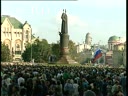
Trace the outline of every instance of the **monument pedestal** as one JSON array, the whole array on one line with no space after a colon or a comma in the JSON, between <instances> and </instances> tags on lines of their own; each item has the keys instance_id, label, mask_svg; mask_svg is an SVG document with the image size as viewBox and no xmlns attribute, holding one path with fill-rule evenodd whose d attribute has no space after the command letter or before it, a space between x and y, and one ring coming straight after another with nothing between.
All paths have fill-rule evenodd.
<instances>
[{"instance_id":1,"label":"monument pedestal","mask_svg":"<svg viewBox=\"0 0 128 96\"><path fill-rule=\"evenodd\" d=\"M60 64L79 64L74 60L68 55L63 55L57 63Z\"/></svg>"}]
</instances>

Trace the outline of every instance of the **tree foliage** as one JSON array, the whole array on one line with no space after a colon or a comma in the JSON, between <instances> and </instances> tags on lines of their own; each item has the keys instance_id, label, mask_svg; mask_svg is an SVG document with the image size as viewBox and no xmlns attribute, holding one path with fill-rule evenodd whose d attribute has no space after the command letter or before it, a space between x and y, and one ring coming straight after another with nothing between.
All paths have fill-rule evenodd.
<instances>
[{"instance_id":1,"label":"tree foliage","mask_svg":"<svg viewBox=\"0 0 128 96\"><path fill-rule=\"evenodd\" d=\"M48 57L51 55L55 55L57 60L60 58L60 42L49 44L48 44L47 40L43 39L41 40L40 41L38 37L32 44L32 45L29 43L27 44L26 49L22 55L23 60L26 62L30 62L32 58L33 59L34 59L35 62L41 62L48 61ZM76 54L76 47L74 42L70 40L69 41L69 46L68 44L69 48L69 53L73 59L75 58ZM32 51L32 56L31 54Z\"/></svg>"},{"instance_id":2,"label":"tree foliage","mask_svg":"<svg viewBox=\"0 0 128 96\"><path fill-rule=\"evenodd\" d=\"M60 55L60 46L59 42L57 43L55 43L51 44L51 50L53 55L55 55L57 60L59 59Z\"/></svg>"},{"instance_id":3,"label":"tree foliage","mask_svg":"<svg viewBox=\"0 0 128 96\"><path fill-rule=\"evenodd\" d=\"M104 63L104 58L102 56L99 61L99 63Z\"/></svg>"},{"instance_id":4,"label":"tree foliage","mask_svg":"<svg viewBox=\"0 0 128 96\"><path fill-rule=\"evenodd\" d=\"M12 55L11 57L10 51L8 47L9 46L4 45L6 44L1 44L1 61L3 62L7 62L12 60Z\"/></svg>"},{"instance_id":5,"label":"tree foliage","mask_svg":"<svg viewBox=\"0 0 128 96\"><path fill-rule=\"evenodd\" d=\"M32 42L32 46L30 43L27 44L26 49L22 55L23 60L26 62L30 62L32 58L33 59L34 59L35 62L40 63L47 61L48 61L48 57L50 53L51 54L50 50L50 46L47 41L48 40L43 39L41 40L40 41L38 37L34 42L33 44Z\"/></svg>"},{"instance_id":6,"label":"tree foliage","mask_svg":"<svg viewBox=\"0 0 128 96\"><path fill-rule=\"evenodd\" d=\"M75 59L75 58L77 54L77 49L75 43L71 40L69 40L69 44L68 45L69 49L69 53L72 58Z\"/></svg>"},{"instance_id":7,"label":"tree foliage","mask_svg":"<svg viewBox=\"0 0 128 96\"><path fill-rule=\"evenodd\" d=\"M61 58L60 57L60 42L55 43L51 44L51 48L52 54L56 56L57 59ZM69 40L69 45L68 43L69 51L69 55L74 59L76 55L77 54L76 49L75 43L71 40Z\"/></svg>"}]
</instances>

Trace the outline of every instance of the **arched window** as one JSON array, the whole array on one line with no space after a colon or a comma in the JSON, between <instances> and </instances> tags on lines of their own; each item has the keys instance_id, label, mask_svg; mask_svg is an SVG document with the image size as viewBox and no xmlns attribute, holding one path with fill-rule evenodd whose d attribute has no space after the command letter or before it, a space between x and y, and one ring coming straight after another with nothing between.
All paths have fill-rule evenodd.
<instances>
[{"instance_id":1,"label":"arched window","mask_svg":"<svg viewBox=\"0 0 128 96\"><path fill-rule=\"evenodd\" d=\"M16 48L20 48L20 45L18 44L17 43Z\"/></svg>"},{"instance_id":2,"label":"arched window","mask_svg":"<svg viewBox=\"0 0 128 96\"><path fill-rule=\"evenodd\" d=\"M6 45L9 49L9 45L7 44Z\"/></svg>"},{"instance_id":3,"label":"arched window","mask_svg":"<svg viewBox=\"0 0 128 96\"><path fill-rule=\"evenodd\" d=\"M16 44L16 49L15 47L16 51L15 49L15 54L21 54L20 44Z\"/></svg>"}]
</instances>

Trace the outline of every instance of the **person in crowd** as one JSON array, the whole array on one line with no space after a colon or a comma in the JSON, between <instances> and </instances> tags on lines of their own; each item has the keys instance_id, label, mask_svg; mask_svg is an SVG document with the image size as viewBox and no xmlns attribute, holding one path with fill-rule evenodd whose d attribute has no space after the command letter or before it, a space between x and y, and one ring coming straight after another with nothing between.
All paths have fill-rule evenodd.
<instances>
[{"instance_id":1,"label":"person in crowd","mask_svg":"<svg viewBox=\"0 0 128 96\"><path fill-rule=\"evenodd\" d=\"M78 92L79 86L77 82L77 80L74 80L73 87L74 87L74 91L73 96L79 96L79 90Z\"/></svg>"},{"instance_id":2,"label":"person in crowd","mask_svg":"<svg viewBox=\"0 0 128 96\"><path fill-rule=\"evenodd\" d=\"M100 68L96 67L72 66L55 66L35 65L31 65L28 63L20 65L15 64L1 65L2 68L1 73L1 96L50 96L126 96L126 70L123 68L106 68L102 67Z\"/></svg>"},{"instance_id":3,"label":"person in crowd","mask_svg":"<svg viewBox=\"0 0 128 96\"><path fill-rule=\"evenodd\" d=\"M89 85L87 89L84 93L83 96L96 96L95 92L91 90L91 86Z\"/></svg>"}]
</instances>

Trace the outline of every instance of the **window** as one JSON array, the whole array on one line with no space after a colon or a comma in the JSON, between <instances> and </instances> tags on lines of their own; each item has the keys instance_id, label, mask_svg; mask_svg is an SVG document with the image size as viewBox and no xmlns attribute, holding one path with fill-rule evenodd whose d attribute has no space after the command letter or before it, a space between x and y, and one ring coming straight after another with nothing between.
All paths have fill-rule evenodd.
<instances>
[{"instance_id":1,"label":"window","mask_svg":"<svg viewBox=\"0 0 128 96\"><path fill-rule=\"evenodd\" d=\"M15 54L21 54L20 44L16 44L16 47Z\"/></svg>"},{"instance_id":2,"label":"window","mask_svg":"<svg viewBox=\"0 0 128 96\"><path fill-rule=\"evenodd\" d=\"M4 32L5 36L6 38L6 32Z\"/></svg>"},{"instance_id":3,"label":"window","mask_svg":"<svg viewBox=\"0 0 128 96\"><path fill-rule=\"evenodd\" d=\"M7 36L9 37L9 32L7 32Z\"/></svg>"},{"instance_id":4,"label":"window","mask_svg":"<svg viewBox=\"0 0 128 96\"><path fill-rule=\"evenodd\" d=\"M6 27L4 27L4 31L6 32Z\"/></svg>"},{"instance_id":5,"label":"window","mask_svg":"<svg viewBox=\"0 0 128 96\"><path fill-rule=\"evenodd\" d=\"M16 33L16 38L17 36L17 31Z\"/></svg>"},{"instance_id":6,"label":"window","mask_svg":"<svg viewBox=\"0 0 128 96\"><path fill-rule=\"evenodd\" d=\"M18 44L17 43L16 48L20 48L20 45Z\"/></svg>"},{"instance_id":7,"label":"window","mask_svg":"<svg viewBox=\"0 0 128 96\"><path fill-rule=\"evenodd\" d=\"M7 32L9 32L9 28L7 28Z\"/></svg>"},{"instance_id":8,"label":"window","mask_svg":"<svg viewBox=\"0 0 128 96\"><path fill-rule=\"evenodd\" d=\"M18 54L20 55L21 53L21 51L15 51L15 54L19 55Z\"/></svg>"},{"instance_id":9,"label":"window","mask_svg":"<svg viewBox=\"0 0 128 96\"><path fill-rule=\"evenodd\" d=\"M26 39L28 39L28 35L26 35Z\"/></svg>"},{"instance_id":10,"label":"window","mask_svg":"<svg viewBox=\"0 0 128 96\"><path fill-rule=\"evenodd\" d=\"M26 38L28 41L28 30L26 30Z\"/></svg>"},{"instance_id":11,"label":"window","mask_svg":"<svg viewBox=\"0 0 128 96\"><path fill-rule=\"evenodd\" d=\"M9 49L9 45L7 44L6 45Z\"/></svg>"},{"instance_id":12,"label":"window","mask_svg":"<svg viewBox=\"0 0 128 96\"><path fill-rule=\"evenodd\" d=\"M11 32L9 32L10 37L11 36Z\"/></svg>"}]
</instances>

